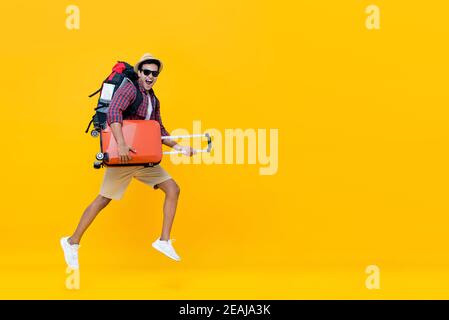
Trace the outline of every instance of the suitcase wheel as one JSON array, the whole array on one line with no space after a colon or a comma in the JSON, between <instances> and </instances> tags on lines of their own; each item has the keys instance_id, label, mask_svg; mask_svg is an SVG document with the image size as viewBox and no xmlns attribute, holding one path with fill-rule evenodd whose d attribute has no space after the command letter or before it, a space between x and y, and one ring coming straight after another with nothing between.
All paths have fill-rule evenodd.
<instances>
[{"instance_id":1,"label":"suitcase wheel","mask_svg":"<svg viewBox=\"0 0 449 320\"><path fill-rule=\"evenodd\" d=\"M96 159L100 161L104 159L104 154L100 152L96 154Z\"/></svg>"},{"instance_id":2,"label":"suitcase wheel","mask_svg":"<svg viewBox=\"0 0 449 320\"><path fill-rule=\"evenodd\" d=\"M100 169L102 167L102 163L100 162L96 162L98 161L94 162L93 168L94 167L96 169Z\"/></svg>"},{"instance_id":3,"label":"suitcase wheel","mask_svg":"<svg viewBox=\"0 0 449 320\"><path fill-rule=\"evenodd\" d=\"M99 136L99 132L95 129L94 128L91 132L91 136L95 138Z\"/></svg>"}]
</instances>

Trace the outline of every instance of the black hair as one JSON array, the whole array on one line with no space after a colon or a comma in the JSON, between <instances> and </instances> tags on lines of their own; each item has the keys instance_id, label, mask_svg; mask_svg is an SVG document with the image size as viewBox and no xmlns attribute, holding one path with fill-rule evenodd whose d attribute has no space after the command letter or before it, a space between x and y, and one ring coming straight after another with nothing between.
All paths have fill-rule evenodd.
<instances>
[{"instance_id":1,"label":"black hair","mask_svg":"<svg viewBox=\"0 0 449 320\"><path fill-rule=\"evenodd\" d=\"M160 67L160 62L158 60L154 59L143 60L139 65L138 68L139 71L142 71L142 66L145 64L153 63L157 65L158 66L158 70L159 72L161 65Z\"/></svg>"}]
</instances>

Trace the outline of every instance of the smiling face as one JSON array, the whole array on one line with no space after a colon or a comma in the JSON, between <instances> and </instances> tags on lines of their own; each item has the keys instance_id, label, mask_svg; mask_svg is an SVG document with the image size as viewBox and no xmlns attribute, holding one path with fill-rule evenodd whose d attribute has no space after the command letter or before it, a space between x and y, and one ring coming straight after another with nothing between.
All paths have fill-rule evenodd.
<instances>
[{"instance_id":1,"label":"smiling face","mask_svg":"<svg viewBox=\"0 0 449 320\"><path fill-rule=\"evenodd\" d=\"M145 63L140 66L140 70L138 71L138 75L140 83L141 83L145 90L149 91L153 86L157 80L159 68L157 64L153 63Z\"/></svg>"}]
</instances>

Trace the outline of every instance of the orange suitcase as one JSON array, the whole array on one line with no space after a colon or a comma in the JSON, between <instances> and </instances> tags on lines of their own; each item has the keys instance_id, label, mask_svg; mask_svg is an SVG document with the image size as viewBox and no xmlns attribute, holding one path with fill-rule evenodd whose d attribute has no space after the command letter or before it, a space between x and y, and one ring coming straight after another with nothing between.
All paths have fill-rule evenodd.
<instances>
[{"instance_id":1,"label":"orange suitcase","mask_svg":"<svg viewBox=\"0 0 449 320\"><path fill-rule=\"evenodd\" d=\"M162 147L160 130L160 126L158 122L153 120L125 120L123 123L122 130L126 143L135 149L137 153L130 153L132 160L129 161L127 165L154 165L159 163L162 158ZM102 130L100 135L101 143L101 151L103 154L103 163L108 166L118 165L123 166L119 160L116 140L113 135L110 127L106 126L105 130Z\"/></svg>"},{"instance_id":2,"label":"orange suitcase","mask_svg":"<svg viewBox=\"0 0 449 320\"><path fill-rule=\"evenodd\" d=\"M94 162L94 168L98 169L104 165L109 166L134 166L138 165L149 166L153 166L159 164L162 159L162 140L167 139L205 137L209 140L207 149L201 150L196 150L196 152L210 152L212 148L210 134L198 134L183 136L165 136L161 137L160 126L158 122L154 120L123 120L122 130L126 143L135 149L135 153L130 153L132 159L126 164L120 163L118 155L117 144L111 129L108 125L100 132L100 144L101 152L97 153L96 158L99 162ZM168 151L163 154L181 153L181 151Z\"/></svg>"}]
</instances>

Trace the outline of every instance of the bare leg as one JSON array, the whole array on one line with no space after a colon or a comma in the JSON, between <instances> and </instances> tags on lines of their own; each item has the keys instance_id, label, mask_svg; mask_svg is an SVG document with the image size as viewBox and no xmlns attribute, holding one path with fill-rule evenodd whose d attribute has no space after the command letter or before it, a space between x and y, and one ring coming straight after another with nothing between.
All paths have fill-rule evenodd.
<instances>
[{"instance_id":1,"label":"bare leg","mask_svg":"<svg viewBox=\"0 0 449 320\"><path fill-rule=\"evenodd\" d=\"M165 194L165 198L163 210L164 214L163 222L162 231L160 239L165 241L170 239L170 234L174 219L178 200L180 192L180 188L173 179L170 179L158 185L158 186Z\"/></svg>"},{"instance_id":2,"label":"bare leg","mask_svg":"<svg viewBox=\"0 0 449 320\"><path fill-rule=\"evenodd\" d=\"M79 244L80 241L84 233L93 221L99 212L108 205L111 199L98 195L94 200L85 210L75 231L72 236L68 240L70 244Z\"/></svg>"}]
</instances>

